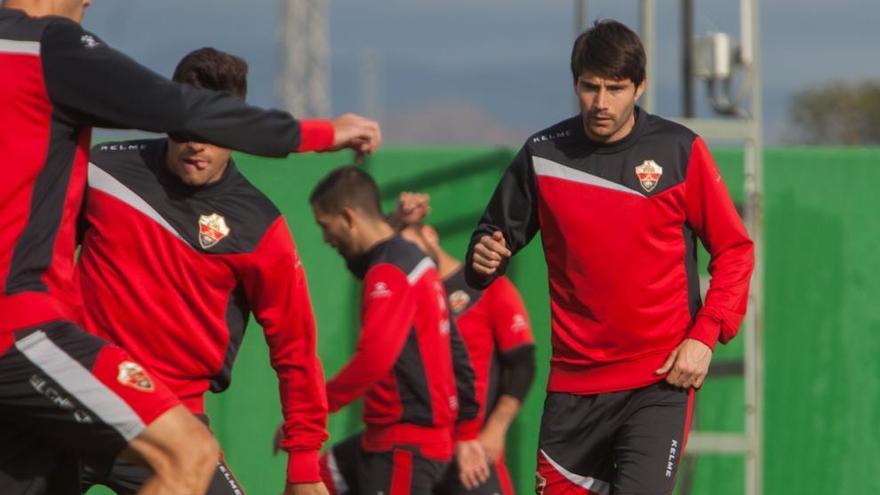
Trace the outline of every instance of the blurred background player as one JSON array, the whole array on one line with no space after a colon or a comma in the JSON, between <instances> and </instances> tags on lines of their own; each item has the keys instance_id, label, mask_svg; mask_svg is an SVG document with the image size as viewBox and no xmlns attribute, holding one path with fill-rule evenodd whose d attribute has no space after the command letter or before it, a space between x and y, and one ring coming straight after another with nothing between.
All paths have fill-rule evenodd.
<instances>
[{"instance_id":1,"label":"blurred background player","mask_svg":"<svg viewBox=\"0 0 880 495\"><path fill-rule=\"evenodd\" d=\"M433 493L441 481L453 452L453 431L456 419L471 420L478 414L472 371L468 365L466 351L449 317L444 290L433 261L416 246L400 237L381 214L378 189L372 178L362 170L352 166L336 169L318 183L310 197L313 212L326 242L343 257L352 273L363 281L360 334L354 355L327 385L329 411L335 412L358 397L365 396L363 418L366 427L362 435L345 441L345 455L335 457L332 450L322 461L325 479L332 493L384 493L397 495ZM481 482L488 476L488 469L481 455L471 455L469 468ZM355 483L336 483L340 471L346 472ZM470 436L471 454L479 454L474 430Z\"/></svg>"},{"instance_id":2,"label":"blurred background player","mask_svg":"<svg viewBox=\"0 0 880 495\"><path fill-rule=\"evenodd\" d=\"M549 495L568 493L671 493L688 432L694 391L703 384L716 342L727 342L735 336L746 311L748 287L754 261L753 246L705 143L689 129L645 112L635 104L645 88L645 52L637 35L618 21L601 21L575 39L571 57L572 76L581 113L531 136L505 172L472 237L466 269L468 283L483 289L505 271L509 258L525 246L540 228L548 270L552 315L553 355L539 442L537 492ZM697 236L709 252L711 281L704 306L701 302L696 257Z\"/></svg>"},{"instance_id":3,"label":"blurred background player","mask_svg":"<svg viewBox=\"0 0 880 495\"><path fill-rule=\"evenodd\" d=\"M203 395L209 390L219 393L228 387L233 364L251 312L263 328L272 364L278 375L284 421L282 447L289 452L286 494L327 493L320 483L317 454L327 437L325 384L316 352L315 325L304 271L285 221L274 204L242 176L231 157L231 150L210 144L162 138L101 144L92 150L84 213L83 240L76 276L85 304L85 328L126 350L165 383L191 412L206 421ZM219 91L244 99L247 91L247 63L239 57L204 47L185 56L176 67L172 80L201 89ZM134 493L149 476L147 468L121 459L112 466L89 465L85 485L105 484L121 495ZM219 462L208 495L237 495L245 493L223 461Z\"/></svg>"},{"instance_id":4,"label":"blurred background player","mask_svg":"<svg viewBox=\"0 0 880 495\"><path fill-rule=\"evenodd\" d=\"M352 114L329 121L297 121L286 112L261 110L244 104L239 98L171 83L111 48L78 25L90 0L6 0L0 10L0 150L4 162L0 175L0 271L3 275L0 301L0 443L0 493L62 493L80 489L67 461L71 450L80 449L100 457L115 458L121 451L151 466L155 475L142 486L140 493L202 494L216 468L218 449L208 430L175 400L175 396L123 352L75 326L79 294L72 283L76 222L86 181L91 126L134 128L175 134L182 141L207 142L260 155L284 156L291 152L351 147L366 154L377 148L381 139L377 123Z\"/></svg>"},{"instance_id":5,"label":"blurred background player","mask_svg":"<svg viewBox=\"0 0 880 495\"><path fill-rule=\"evenodd\" d=\"M476 486L461 477L456 463L452 464L440 492L446 494L513 494L514 490L504 459L504 451L506 434L522 403L534 378L534 343L526 309L521 297L513 283L505 276L498 277L484 290L477 290L467 285L464 278L463 263L442 248L438 233L432 226L422 223L422 219L429 211L428 196L424 194L402 193L395 217L402 237L417 245L437 263L439 274L445 285L450 310L468 351L469 358L476 375L476 395L480 405L480 413L473 421L480 427L479 440L490 464L490 477L486 483Z\"/></svg>"}]
</instances>

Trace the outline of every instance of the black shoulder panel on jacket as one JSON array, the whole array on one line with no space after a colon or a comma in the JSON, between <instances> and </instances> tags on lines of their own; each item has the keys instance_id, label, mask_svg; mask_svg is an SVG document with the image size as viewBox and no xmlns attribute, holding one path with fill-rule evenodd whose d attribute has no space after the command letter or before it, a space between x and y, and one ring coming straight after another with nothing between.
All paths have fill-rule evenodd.
<instances>
[{"instance_id":1,"label":"black shoulder panel on jacket","mask_svg":"<svg viewBox=\"0 0 880 495\"><path fill-rule=\"evenodd\" d=\"M75 25L75 23L65 18L49 16L37 18L28 16L19 10L0 7L0 39L18 41L40 41L47 26L56 23L67 23Z\"/></svg>"},{"instance_id":2,"label":"black shoulder panel on jacket","mask_svg":"<svg viewBox=\"0 0 880 495\"><path fill-rule=\"evenodd\" d=\"M195 249L206 253L231 254L252 252L263 238L267 230L280 215L278 208L242 175L231 160L219 182L198 187L187 186L166 167L165 160L167 145L165 139L144 140L106 143L93 147L89 175L90 187L101 190L122 199L128 191L143 200L152 211L141 212L151 216L153 211L173 228L175 234Z\"/></svg>"},{"instance_id":3,"label":"black shoulder panel on jacket","mask_svg":"<svg viewBox=\"0 0 880 495\"><path fill-rule=\"evenodd\" d=\"M395 235L394 237L378 245L371 251L369 264L372 266L382 263L389 263L395 265L408 275L424 260L431 259L414 244L407 241L399 235Z\"/></svg>"},{"instance_id":4,"label":"black shoulder panel on jacket","mask_svg":"<svg viewBox=\"0 0 880 495\"><path fill-rule=\"evenodd\" d=\"M696 135L684 126L648 113L642 109L636 108L636 121L630 134L618 141L608 144L601 144L588 140L579 115L561 122L530 137L525 145L538 175L538 168L562 166L623 186L645 196L653 196L679 184L685 180L692 145ZM645 187L640 180L636 169L650 162L662 168L659 182L651 187Z\"/></svg>"}]
</instances>

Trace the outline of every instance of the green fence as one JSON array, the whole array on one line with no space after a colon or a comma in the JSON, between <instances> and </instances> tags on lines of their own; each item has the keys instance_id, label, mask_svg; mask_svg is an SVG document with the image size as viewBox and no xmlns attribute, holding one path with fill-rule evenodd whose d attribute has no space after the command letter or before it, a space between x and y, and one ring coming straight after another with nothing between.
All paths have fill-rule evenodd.
<instances>
[{"instance_id":1,"label":"green fence","mask_svg":"<svg viewBox=\"0 0 880 495\"><path fill-rule=\"evenodd\" d=\"M765 443L764 481L766 494L880 493L880 477L875 475L880 453L880 308L880 255L880 202L875 191L880 182L880 149L773 149L765 153ZM319 350L328 378L336 372L351 353L356 339L357 287L337 253L324 245L308 209L307 196L315 182L332 168L346 162L348 154L298 156L285 161L240 157L241 167L249 178L275 200L288 220L307 272L319 329ZM399 190L418 190L432 193L433 212L431 218L449 252L462 254L469 234L513 151L505 149L398 149L382 151L366 164L382 186L385 206L390 208ZM207 401L214 429L222 443L229 463L251 495L281 493L285 459L271 456L271 438L280 418L276 384L259 326L251 324L238 360L230 390ZM529 308L537 342L538 376L508 439L508 460L519 493L532 493L537 435L550 350L546 270L537 238L511 265L511 273ZM699 394L697 427L708 430L743 431L742 378L735 374L711 379ZM731 495L743 492L744 463L737 456L705 455L691 462L678 492ZM735 200L742 199L741 153L722 149L715 153ZM339 440L360 427L357 409L330 417L331 442ZM742 339L717 350L714 362L734 364L742 357Z\"/></svg>"}]
</instances>

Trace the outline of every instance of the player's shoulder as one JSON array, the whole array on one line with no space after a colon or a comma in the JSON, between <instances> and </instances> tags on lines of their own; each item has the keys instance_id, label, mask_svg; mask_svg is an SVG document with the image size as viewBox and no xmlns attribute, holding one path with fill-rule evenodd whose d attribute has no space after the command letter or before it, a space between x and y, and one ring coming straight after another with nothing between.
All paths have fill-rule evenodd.
<instances>
[{"instance_id":1,"label":"player's shoulder","mask_svg":"<svg viewBox=\"0 0 880 495\"><path fill-rule=\"evenodd\" d=\"M89 161L100 168L105 169L128 165L142 165L146 163L149 155L160 152L164 145L164 139L141 139L134 140L102 142L93 146L90 151Z\"/></svg>"},{"instance_id":2,"label":"player's shoulder","mask_svg":"<svg viewBox=\"0 0 880 495\"><path fill-rule=\"evenodd\" d=\"M493 300L500 299L505 299L513 297L520 297L519 292L514 283L505 275L502 275L497 278L487 287L485 291L488 297Z\"/></svg>"},{"instance_id":3,"label":"player's shoulder","mask_svg":"<svg viewBox=\"0 0 880 495\"><path fill-rule=\"evenodd\" d=\"M502 291L508 291L512 290L516 291L516 288L511 280L505 275L499 275L487 288L487 290Z\"/></svg>"},{"instance_id":4,"label":"player's shoulder","mask_svg":"<svg viewBox=\"0 0 880 495\"><path fill-rule=\"evenodd\" d=\"M100 156L103 157L108 157L132 154L136 154L149 148L159 147L162 143L163 139L141 139L137 140L109 141L93 145L90 151L92 157Z\"/></svg>"},{"instance_id":5,"label":"player's shoulder","mask_svg":"<svg viewBox=\"0 0 880 495\"><path fill-rule=\"evenodd\" d=\"M51 50L57 48L103 44L99 37L85 30L80 24L65 17L57 16L30 16L19 10L0 7L0 37L8 40L39 43L41 51L45 53L47 47Z\"/></svg>"},{"instance_id":6,"label":"player's shoulder","mask_svg":"<svg viewBox=\"0 0 880 495\"><path fill-rule=\"evenodd\" d=\"M275 202L270 198L260 189L246 178L237 167L234 160L230 159L229 167L231 172L235 175L234 187L230 189L232 193L246 200L247 203L264 213L274 221L281 213Z\"/></svg>"},{"instance_id":7,"label":"player's shoulder","mask_svg":"<svg viewBox=\"0 0 880 495\"><path fill-rule=\"evenodd\" d=\"M371 266L386 265L391 265L405 275L412 284L419 279L427 271L436 269L434 262L414 244L406 240L398 234L380 244L371 255Z\"/></svg>"},{"instance_id":8,"label":"player's shoulder","mask_svg":"<svg viewBox=\"0 0 880 495\"><path fill-rule=\"evenodd\" d=\"M689 146L693 144L694 140L698 137L696 133L684 125L680 123L649 113L643 111L645 120L643 137L647 138L651 138L671 143Z\"/></svg>"},{"instance_id":9,"label":"player's shoulder","mask_svg":"<svg viewBox=\"0 0 880 495\"><path fill-rule=\"evenodd\" d=\"M0 7L0 35L4 40L23 42L39 42L42 38L45 32L46 28L56 20L54 17L32 17L17 9L12 9Z\"/></svg>"},{"instance_id":10,"label":"player's shoulder","mask_svg":"<svg viewBox=\"0 0 880 495\"><path fill-rule=\"evenodd\" d=\"M549 148L556 148L578 141L580 120L579 116L575 116L556 123L531 135L526 141L524 147L531 151L538 151Z\"/></svg>"},{"instance_id":11,"label":"player's shoulder","mask_svg":"<svg viewBox=\"0 0 880 495\"><path fill-rule=\"evenodd\" d=\"M43 24L42 35L41 40L45 47L54 48L76 48L91 49L106 46L105 42L97 35L85 29L78 23L64 17L52 16L39 19Z\"/></svg>"}]
</instances>

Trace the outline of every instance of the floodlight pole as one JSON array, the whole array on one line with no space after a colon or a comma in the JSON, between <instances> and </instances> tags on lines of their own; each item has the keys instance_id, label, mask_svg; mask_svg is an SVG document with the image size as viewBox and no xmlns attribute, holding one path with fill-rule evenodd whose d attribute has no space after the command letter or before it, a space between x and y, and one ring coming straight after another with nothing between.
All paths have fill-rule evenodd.
<instances>
[{"instance_id":1,"label":"floodlight pole","mask_svg":"<svg viewBox=\"0 0 880 495\"><path fill-rule=\"evenodd\" d=\"M330 50L328 38L329 27L327 9L329 0L281 0L280 33L282 53L282 69L276 87L285 109L300 118L328 117L331 111L329 88L329 71Z\"/></svg>"}]
</instances>

